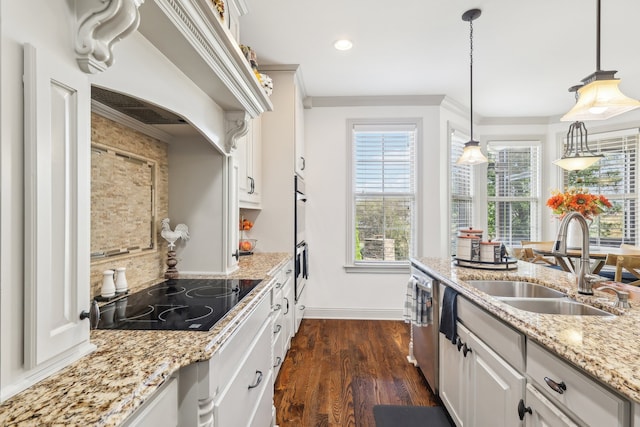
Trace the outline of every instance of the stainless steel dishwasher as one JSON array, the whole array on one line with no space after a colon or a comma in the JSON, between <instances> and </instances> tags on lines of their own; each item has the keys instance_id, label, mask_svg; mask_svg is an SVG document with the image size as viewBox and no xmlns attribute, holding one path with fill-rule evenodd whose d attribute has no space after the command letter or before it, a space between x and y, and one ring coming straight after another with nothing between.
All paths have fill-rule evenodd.
<instances>
[{"instance_id":1,"label":"stainless steel dishwasher","mask_svg":"<svg viewBox=\"0 0 640 427\"><path fill-rule=\"evenodd\" d=\"M439 289L438 282L414 265L411 266L411 279L415 284L418 291L417 304L427 309L426 315L422 315L422 321L411 322L411 335L410 360L412 352L414 362L422 372L434 394L438 395L439 391L438 371L439 373L439 348L438 344L439 316Z\"/></svg>"}]
</instances>

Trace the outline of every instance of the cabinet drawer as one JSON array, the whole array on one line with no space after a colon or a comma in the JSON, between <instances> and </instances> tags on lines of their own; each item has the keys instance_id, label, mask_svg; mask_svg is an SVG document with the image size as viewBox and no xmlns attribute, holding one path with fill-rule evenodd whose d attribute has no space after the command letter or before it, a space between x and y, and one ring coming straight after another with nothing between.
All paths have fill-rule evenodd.
<instances>
[{"instance_id":1,"label":"cabinet drawer","mask_svg":"<svg viewBox=\"0 0 640 427\"><path fill-rule=\"evenodd\" d=\"M517 370L523 373L525 368L525 336L505 324L469 301L458 295L458 317L463 324ZM443 288L440 295L444 294Z\"/></svg>"},{"instance_id":2,"label":"cabinet drawer","mask_svg":"<svg viewBox=\"0 0 640 427\"><path fill-rule=\"evenodd\" d=\"M625 427L629 425L630 412L629 403L573 367L547 351L537 344L530 341L527 348L527 367L526 372L538 389L559 406L569 412L569 415L580 421L580 424L595 426L614 426ZM545 376L557 383L564 383L566 389L561 394L553 390L545 380Z\"/></svg>"},{"instance_id":3,"label":"cabinet drawer","mask_svg":"<svg viewBox=\"0 0 640 427\"><path fill-rule=\"evenodd\" d=\"M239 366L237 374L223 390L214 403L214 414L215 426L219 427L240 426L248 425L260 403L266 388L273 389L272 372L271 349L273 332L271 328L272 322L266 321L255 340L245 350L244 358L234 360Z\"/></svg>"},{"instance_id":4,"label":"cabinet drawer","mask_svg":"<svg viewBox=\"0 0 640 427\"><path fill-rule=\"evenodd\" d=\"M199 395L203 398L214 396L228 383L238 370L239 366L238 361L242 360L249 351L247 344L252 342L265 321L270 317L271 308L270 303L270 298L264 298L228 340L214 355L210 361L202 363L203 372L199 373L200 378L205 378L208 374L208 381L204 383L205 389L200 391ZM269 338L271 338L271 330L269 330Z\"/></svg>"},{"instance_id":5,"label":"cabinet drawer","mask_svg":"<svg viewBox=\"0 0 640 427\"><path fill-rule=\"evenodd\" d=\"M273 407L274 388L270 385L265 386L261 396L257 404L249 425L252 427L269 427L276 424L273 411L274 405ZM270 376L265 380L269 384L273 383L275 376L272 377L270 372Z\"/></svg>"}]
</instances>

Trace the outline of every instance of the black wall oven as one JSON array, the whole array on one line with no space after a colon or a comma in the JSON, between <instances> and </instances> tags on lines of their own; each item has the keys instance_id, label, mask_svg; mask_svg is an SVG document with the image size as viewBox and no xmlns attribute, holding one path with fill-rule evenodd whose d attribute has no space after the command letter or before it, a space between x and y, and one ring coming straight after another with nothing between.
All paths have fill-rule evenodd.
<instances>
[{"instance_id":1,"label":"black wall oven","mask_svg":"<svg viewBox=\"0 0 640 427\"><path fill-rule=\"evenodd\" d=\"M304 180L296 174L294 179L295 185L295 211L294 232L295 240L294 244L295 252L295 298L297 303L301 295L308 277L308 246L305 239L305 213L307 200Z\"/></svg>"}]
</instances>

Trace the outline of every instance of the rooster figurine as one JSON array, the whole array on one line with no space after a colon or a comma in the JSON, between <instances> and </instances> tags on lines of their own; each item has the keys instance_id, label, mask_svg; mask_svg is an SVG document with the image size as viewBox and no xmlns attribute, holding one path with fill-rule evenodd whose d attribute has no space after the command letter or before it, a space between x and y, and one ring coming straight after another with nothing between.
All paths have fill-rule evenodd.
<instances>
[{"instance_id":1,"label":"rooster figurine","mask_svg":"<svg viewBox=\"0 0 640 427\"><path fill-rule=\"evenodd\" d=\"M174 250L175 246L175 241L181 238L186 241L190 239L189 238L188 227L184 224L178 224L172 232L169 225L170 219L166 218L162 220L162 225L161 236L168 242L168 246L170 251Z\"/></svg>"}]
</instances>

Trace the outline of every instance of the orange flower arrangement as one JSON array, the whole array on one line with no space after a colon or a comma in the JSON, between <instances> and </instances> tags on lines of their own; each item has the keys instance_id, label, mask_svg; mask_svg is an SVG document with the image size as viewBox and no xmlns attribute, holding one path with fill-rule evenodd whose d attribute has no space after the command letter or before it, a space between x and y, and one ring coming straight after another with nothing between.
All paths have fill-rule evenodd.
<instances>
[{"instance_id":1,"label":"orange flower arrangement","mask_svg":"<svg viewBox=\"0 0 640 427\"><path fill-rule=\"evenodd\" d=\"M554 190L551 197L546 202L547 206L553 210L553 214L558 215L562 219L567 213L575 211L583 215L586 219L590 219L604 212L608 208L612 207L611 203L604 195L591 195L586 189L580 188L570 188L563 193L557 190Z\"/></svg>"}]
</instances>

